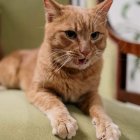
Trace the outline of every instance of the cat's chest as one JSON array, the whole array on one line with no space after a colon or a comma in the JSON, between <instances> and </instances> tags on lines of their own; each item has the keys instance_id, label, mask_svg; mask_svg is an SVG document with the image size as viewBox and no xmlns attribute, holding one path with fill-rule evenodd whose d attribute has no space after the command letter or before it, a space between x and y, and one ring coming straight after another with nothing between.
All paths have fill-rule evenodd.
<instances>
[{"instance_id":1,"label":"cat's chest","mask_svg":"<svg viewBox=\"0 0 140 140\"><path fill-rule=\"evenodd\" d=\"M57 93L64 101L77 102L80 97L84 94L85 94L93 87L94 79L93 77L88 77L84 79L85 78L67 78L69 79L55 77L51 82L50 84L51 88L55 89L55 90Z\"/></svg>"}]
</instances>

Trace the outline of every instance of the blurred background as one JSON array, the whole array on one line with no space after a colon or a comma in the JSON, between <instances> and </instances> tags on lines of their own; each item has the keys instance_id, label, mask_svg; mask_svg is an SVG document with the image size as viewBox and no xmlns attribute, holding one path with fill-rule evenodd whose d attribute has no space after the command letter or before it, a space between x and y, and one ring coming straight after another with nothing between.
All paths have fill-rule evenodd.
<instances>
[{"instance_id":1,"label":"blurred background","mask_svg":"<svg viewBox=\"0 0 140 140\"><path fill-rule=\"evenodd\" d=\"M11 0L13 1L0 0L0 50L1 54L6 54L12 51L19 49L32 48L39 47L43 39L44 31L44 25L45 21L43 4L43 0ZM110 38L108 38L107 48L104 54L104 66L102 74L102 79L100 85L99 91L102 96L109 99L113 99L117 97L118 87L117 81L118 75L118 62L119 64L118 57L119 55L118 44L115 42ZM64 4L68 4L79 5L83 7L87 7L90 8L94 7L97 3L97 1L95 0L59 0L57 1ZM117 15L110 14L109 19L111 19L114 15L115 19L113 19L114 22L117 17ZM125 5L123 13L128 9L129 5L129 4ZM111 6L114 7L119 4L112 4L115 6ZM117 13L115 12L117 11L113 12L113 7L111 13ZM129 1L133 2L130 0L126 0L127 2ZM113 22L110 23L114 26ZM115 1L114 3L118 0L113 0ZM126 72L123 73L126 74Z\"/></svg>"}]
</instances>

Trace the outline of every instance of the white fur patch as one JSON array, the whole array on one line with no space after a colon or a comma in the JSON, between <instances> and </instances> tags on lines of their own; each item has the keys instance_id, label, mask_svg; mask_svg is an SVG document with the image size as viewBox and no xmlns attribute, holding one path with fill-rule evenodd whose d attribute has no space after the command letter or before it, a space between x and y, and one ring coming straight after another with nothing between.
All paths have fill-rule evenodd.
<instances>
[{"instance_id":1,"label":"white fur patch","mask_svg":"<svg viewBox=\"0 0 140 140\"><path fill-rule=\"evenodd\" d=\"M121 133L118 126L111 121L106 120L97 122L98 119L94 118L93 121L93 123L96 129L96 133L97 139L102 140L119 140L119 138L121 135Z\"/></svg>"},{"instance_id":2,"label":"white fur patch","mask_svg":"<svg viewBox=\"0 0 140 140\"><path fill-rule=\"evenodd\" d=\"M76 132L78 128L77 121L73 118L71 117L67 111L66 111L63 116L61 113L61 109L60 111L58 108L54 108L56 109L49 110L45 113L50 121L51 122L52 130L53 128L52 133L54 135L56 135L63 139L70 139L77 134L76 133ZM58 116L60 115L61 117Z\"/></svg>"}]
</instances>

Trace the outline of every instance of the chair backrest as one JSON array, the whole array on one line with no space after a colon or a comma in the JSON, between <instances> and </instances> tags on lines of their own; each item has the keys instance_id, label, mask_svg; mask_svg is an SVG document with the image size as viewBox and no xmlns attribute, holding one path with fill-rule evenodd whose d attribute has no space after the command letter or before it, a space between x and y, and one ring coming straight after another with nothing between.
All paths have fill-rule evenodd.
<instances>
[{"instance_id":1,"label":"chair backrest","mask_svg":"<svg viewBox=\"0 0 140 140\"><path fill-rule=\"evenodd\" d=\"M111 37L118 43L121 48L119 49L125 53L131 53L140 56L140 32L139 28L140 26L140 22L138 19L140 11L140 1L136 0L115 0L114 1L110 11L108 20L109 22L109 29Z\"/></svg>"},{"instance_id":2,"label":"chair backrest","mask_svg":"<svg viewBox=\"0 0 140 140\"><path fill-rule=\"evenodd\" d=\"M45 18L44 15L44 7L43 0L8 0L10 1L4 0L0 0L0 6L1 10L0 19L0 29L0 43L5 53L10 52L16 49L30 48L39 47L43 39L44 29ZM59 2L63 3L67 3L70 1L68 0L58 0Z\"/></svg>"}]
</instances>

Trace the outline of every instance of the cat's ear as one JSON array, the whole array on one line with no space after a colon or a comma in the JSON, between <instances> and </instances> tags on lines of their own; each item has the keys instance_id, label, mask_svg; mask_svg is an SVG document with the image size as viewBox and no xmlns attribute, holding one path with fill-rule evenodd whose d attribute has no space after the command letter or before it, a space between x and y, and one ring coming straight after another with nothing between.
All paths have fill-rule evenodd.
<instances>
[{"instance_id":1,"label":"cat's ear","mask_svg":"<svg viewBox=\"0 0 140 140\"><path fill-rule=\"evenodd\" d=\"M55 1L56 0L44 0L46 15L46 19L48 22L52 22L54 18L58 17L61 13L61 10L63 6Z\"/></svg>"},{"instance_id":2,"label":"cat's ear","mask_svg":"<svg viewBox=\"0 0 140 140\"><path fill-rule=\"evenodd\" d=\"M102 15L104 16L108 16L107 15L111 6L113 2L113 0L104 0L103 2L97 5L97 12Z\"/></svg>"}]
</instances>

